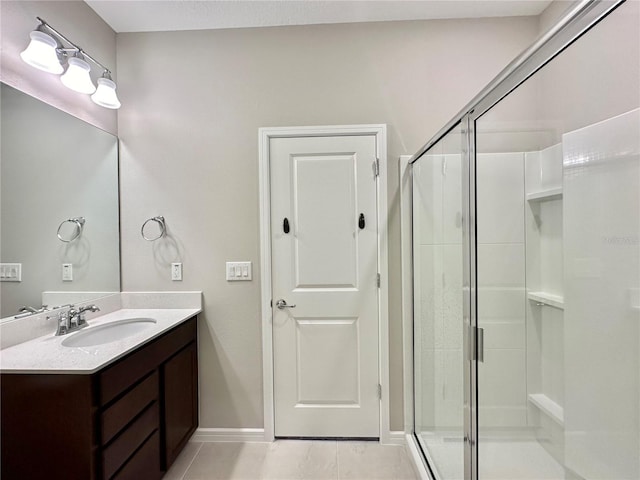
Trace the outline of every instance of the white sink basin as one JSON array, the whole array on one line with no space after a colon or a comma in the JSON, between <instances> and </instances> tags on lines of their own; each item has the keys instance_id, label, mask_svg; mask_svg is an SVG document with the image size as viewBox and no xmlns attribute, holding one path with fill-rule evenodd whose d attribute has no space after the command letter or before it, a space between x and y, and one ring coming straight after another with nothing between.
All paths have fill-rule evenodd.
<instances>
[{"instance_id":1,"label":"white sink basin","mask_svg":"<svg viewBox=\"0 0 640 480\"><path fill-rule=\"evenodd\" d=\"M107 324L95 326L70 335L62 341L62 345L68 347L87 347L105 344L123 339L141 332L157 323L156 320L149 318L132 318L128 319L110 322Z\"/></svg>"}]
</instances>

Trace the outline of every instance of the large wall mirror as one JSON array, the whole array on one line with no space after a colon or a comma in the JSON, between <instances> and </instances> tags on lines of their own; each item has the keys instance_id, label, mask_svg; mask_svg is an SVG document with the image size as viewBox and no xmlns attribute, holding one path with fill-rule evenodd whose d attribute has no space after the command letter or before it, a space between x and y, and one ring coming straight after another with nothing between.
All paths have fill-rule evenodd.
<instances>
[{"instance_id":1,"label":"large wall mirror","mask_svg":"<svg viewBox=\"0 0 640 480\"><path fill-rule=\"evenodd\" d=\"M95 299L120 290L118 171L118 138L7 85L1 84L0 234L1 281L0 286L0 316L3 320L15 318L23 307L38 309L45 305L50 307Z\"/></svg>"}]
</instances>

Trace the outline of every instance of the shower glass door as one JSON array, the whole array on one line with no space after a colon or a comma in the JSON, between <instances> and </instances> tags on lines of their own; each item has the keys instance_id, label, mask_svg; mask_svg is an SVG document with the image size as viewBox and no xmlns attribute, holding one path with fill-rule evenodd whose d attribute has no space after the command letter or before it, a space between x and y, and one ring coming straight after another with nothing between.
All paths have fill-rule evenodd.
<instances>
[{"instance_id":1,"label":"shower glass door","mask_svg":"<svg viewBox=\"0 0 640 480\"><path fill-rule=\"evenodd\" d=\"M413 249L414 291L414 344L415 434L435 477L440 480L463 479L465 473L464 390L463 279L463 222L462 195L463 175L461 159L462 133L460 124L424 154L413 165Z\"/></svg>"},{"instance_id":2,"label":"shower glass door","mask_svg":"<svg viewBox=\"0 0 640 480\"><path fill-rule=\"evenodd\" d=\"M475 171L477 242L477 325L484 330L484 362L477 362L478 388L478 471L480 480L579 480L583 479L636 480L640 478L640 46L640 2L625 2L535 74L475 121L476 151Z\"/></svg>"}]
</instances>

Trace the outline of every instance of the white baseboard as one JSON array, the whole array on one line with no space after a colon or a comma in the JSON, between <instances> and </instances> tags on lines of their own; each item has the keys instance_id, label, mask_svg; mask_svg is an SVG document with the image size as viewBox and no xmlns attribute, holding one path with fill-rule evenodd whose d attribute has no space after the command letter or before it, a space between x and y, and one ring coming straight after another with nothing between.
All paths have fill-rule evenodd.
<instances>
[{"instance_id":1,"label":"white baseboard","mask_svg":"<svg viewBox=\"0 0 640 480\"><path fill-rule=\"evenodd\" d=\"M265 442L264 429L260 428L198 428L191 438L191 441L196 442Z\"/></svg>"},{"instance_id":2,"label":"white baseboard","mask_svg":"<svg viewBox=\"0 0 640 480\"><path fill-rule=\"evenodd\" d=\"M424 463L420 452L415 439L412 434L406 434L405 436L406 446L415 472L421 480L433 480Z\"/></svg>"},{"instance_id":3,"label":"white baseboard","mask_svg":"<svg viewBox=\"0 0 640 480\"><path fill-rule=\"evenodd\" d=\"M400 445L402 446L406 444L406 434L402 431L390 431L386 436L382 436L380 440L380 444L391 445Z\"/></svg>"}]
</instances>

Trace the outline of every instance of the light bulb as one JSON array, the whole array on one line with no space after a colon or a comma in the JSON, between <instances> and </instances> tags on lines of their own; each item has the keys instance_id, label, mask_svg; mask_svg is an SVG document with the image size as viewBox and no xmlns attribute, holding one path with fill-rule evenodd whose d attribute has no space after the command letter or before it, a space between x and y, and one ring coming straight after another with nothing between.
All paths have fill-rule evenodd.
<instances>
[{"instance_id":1,"label":"light bulb","mask_svg":"<svg viewBox=\"0 0 640 480\"><path fill-rule=\"evenodd\" d=\"M91 97L94 103L107 108L114 109L120 108L121 104L116 94L116 84L109 78L103 76L97 80L98 86L96 92Z\"/></svg>"},{"instance_id":2,"label":"light bulb","mask_svg":"<svg viewBox=\"0 0 640 480\"><path fill-rule=\"evenodd\" d=\"M78 56L68 58L68 65L67 70L61 77L61 81L66 87L71 89L80 93L91 94L95 92L96 88L92 81L89 73L90 71L90 67L88 63Z\"/></svg>"},{"instance_id":3,"label":"light bulb","mask_svg":"<svg viewBox=\"0 0 640 480\"><path fill-rule=\"evenodd\" d=\"M30 42L26 49L20 54L21 58L28 64L36 68L50 73L59 74L64 70L58 58L56 49L58 46L56 40L46 33L38 30L30 32Z\"/></svg>"}]
</instances>

